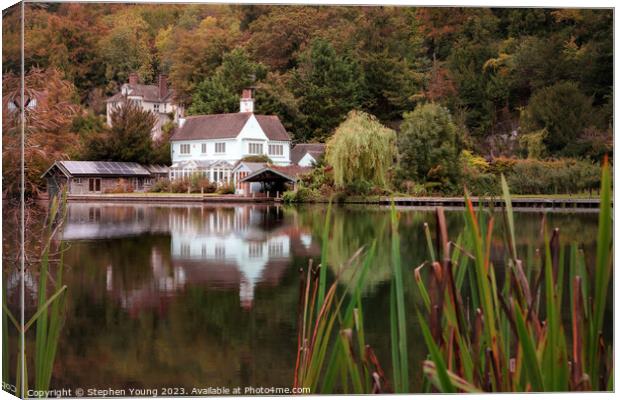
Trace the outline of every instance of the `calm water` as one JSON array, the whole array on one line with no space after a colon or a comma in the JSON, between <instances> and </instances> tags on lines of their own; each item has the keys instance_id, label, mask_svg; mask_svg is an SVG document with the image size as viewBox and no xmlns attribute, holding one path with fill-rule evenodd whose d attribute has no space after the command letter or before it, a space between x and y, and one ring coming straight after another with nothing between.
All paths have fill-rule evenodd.
<instances>
[{"instance_id":1,"label":"calm water","mask_svg":"<svg viewBox=\"0 0 620 400\"><path fill-rule=\"evenodd\" d=\"M68 286L67 316L59 346L52 388L139 388L227 386L291 386L296 356L296 329L299 268L307 265L309 258L319 259L321 230L325 211L323 206L293 207L253 205L229 206L167 206L128 204L70 204L64 239L71 245L66 257L65 281ZM391 274L389 250L389 209L376 207L341 207L334 210L332 235L328 244L332 273L360 247L376 238L378 242L378 262L372 267L364 294L365 327L368 341L376 351L384 368L390 371L389 344L389 286ZM433 229L434 216L431 211L401 209L400 227L404 265L407 269L406 292L410 312L408 322L412 389L419 392L422 372L419 366L426 353L412 308L418 300L411 270L427 258L422 225L428 221ZM591 252L598 218L597 213L547 214L550 225L560 227L565 243L578 237L587 252ZM539 244L541 213L521 212L516 215L517 234L523 253ZM454 238L462 226L462 212L448 212L450 234ZM494 257L499 261L503 257L496 251ZM346 284L347 275L343 274L341 283Z\"/></svg>"}]
</instances>

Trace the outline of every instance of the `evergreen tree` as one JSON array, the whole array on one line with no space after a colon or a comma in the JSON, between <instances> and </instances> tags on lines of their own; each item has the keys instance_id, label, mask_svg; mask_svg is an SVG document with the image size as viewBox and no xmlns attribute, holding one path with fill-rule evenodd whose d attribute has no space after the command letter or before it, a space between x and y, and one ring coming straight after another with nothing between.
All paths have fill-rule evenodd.
<instances>
[{"instance_id":1,"label":"evergreen tree","mask_svg":"<svg viewBox=\"0 0 620 400\"><path fill-rule=\"evenodd\" d=\"M576 155L576 140L583 132L585 128L596 122L591 97L585 96L576 83L567 81L558 83L535 92L521 117L521 128L523 132L530 132L542 129L547 131L544 142L548 150L554 154Z\"/></svg>"},{"instance_id":2,"label":"evergreen tree","mask_svg":"<svg viewBox=\"0 0 620 400\"><path fill-rule=\"evenodd\" d=\"M83 158L91 160L100 160L134 162L146 164L153 163L154 159L151 131L157 121L154 114L129 101L127 101L113 111L111 115L111 127L106 131L88 135L85 142Z\"/></svg>"},{"instance_id":3,"label":"evergreen tree","mask_svg":"<svg viewBox=\"0 0 620 400\"><path fill-rule=\"evenodd\" d=\"M198 85L192 97L192 104L188 111L191 114L209 114L237 112L239 109L239 97L243 89L254 84L255 81L264 78L266 71L264 66L258 63L252 62L246 52L242 48L238 48L224 55L223 61L212 76L206 79Z\"/></svg>"},{"instance_id":4,"label":"evergreen tree","mask_svg":"<svg viewBox=\"0 0 620 400\"><path fill-rule=\"evenodd\" d=\"M294 70L291 82L291 90L299 99L300 110L306 117L306 126L299 128L299 136L306 140L325 140L336 126L343 121L348 111L361 107L365 92L363 73L358 64L347 55L339 55L330 43L322 39L316 39L312 43L310 48L302 55L300 66Z\"/></svg>"}]
</instances>

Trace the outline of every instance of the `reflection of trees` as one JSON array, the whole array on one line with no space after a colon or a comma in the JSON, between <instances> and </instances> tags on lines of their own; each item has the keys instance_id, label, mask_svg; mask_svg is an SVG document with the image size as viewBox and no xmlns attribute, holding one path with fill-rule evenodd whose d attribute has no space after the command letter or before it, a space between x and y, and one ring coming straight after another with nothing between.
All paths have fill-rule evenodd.
<instances>
[{"instance_id":1,"label":"reflection of trees","mask_svg":"<svg viewBox=\"0 0 620 400\"><path fill-rule=\"evenodd\" d=\"M136 318L131 318L114 302L94 303L90 299L90 288L105 278L105 270L101 269L81 278L82 289L75 293L68 306L70 310L67 324L71 329L61 344L62 355L55 387L72 386L78 381L80 385L104 388L186 386L271 384L287 386L292 378L291 365L294 365L295 332L296 325L295 314L297 298L297 273L292 269L282 290L258 287L253 312L249 313L241 308L236 291L212 290L190 287L183 296L172 298L165 314L161 315L154 310L145 310Z\"/></svg>"}]
</instances>

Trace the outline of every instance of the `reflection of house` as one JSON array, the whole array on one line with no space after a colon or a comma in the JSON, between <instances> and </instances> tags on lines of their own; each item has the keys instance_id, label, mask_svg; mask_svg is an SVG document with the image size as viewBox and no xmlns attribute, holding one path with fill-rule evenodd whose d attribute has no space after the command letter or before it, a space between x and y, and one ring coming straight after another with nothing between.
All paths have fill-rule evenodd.
<instances>
[{"instance_id":1,"label":"reflection of house","mask_svg":"<svg viewBox=\"0 0 620 400\"><path fill-rule=\"evenodd\" d=\"M321 251L308 232L303 232L289 219L285 220L281 208L270 206L252 206L230 207L208 206L168 206L160 207L133 205L109 207L104 205L72 203L69 208L64 240L119 238L139 234L170 232L170 251L157 247L151 248L150 267L150 278L135 285L115 275L117 271L114 265L106 266L106 290L119 298L122 306L132 315L138 315L142 309L154 309L164 312L167 304L176 294L190 286L211 289L238 290L240 303L245 308L252 308L256 288L263 285L276 286L290 269L293 256L317 256Z\"/></svg>"},{"instance_id":2,"label":"reflection of house","mask_svg":"<svg viewBox=\"0 0 620 400\"><path fill-rule=\"evenodd\" d=\"M290 138L277 116L254 114L252 90L245 89L240 102L240 112L224 114L191 116L181 120L171 139L171 150L172 164L170 174L170 179L185 179L197 174L219 184L230 181L235 163L247 156L268 156L276 165L290 165Z\"/></svg>"},{"instance_id":3,"label":"reflection of house","mask_svg":"<svg viewBox=\"0 0 620 400\"><path fill-rule=\"evenodd\" d=\"M106 112L108 125L111 125L111 116L112 112L115 108L120 106L126 101L130 101L140 106L143 110L152 112L157 118L156 123L152 131L152 135L153 139L160 139L162 134L162 127L166 122L171 121L177 122L184 114L184 109L173 100L174 94L173 90L169 89L166 75L159 75L158 85L146 85L138 83L138 76L135 72L129 75L129 82L122 85L120 92L111 97L106 100L107 106Z\"/></svg>"},{"instance_id":4,"label":"reflection of house","mask_svg":"<svg viewBox=\"0 0 620 400\"><path fill-rule=\"evenodd\" d=\"M57 193L62 186L66 186L69 194L87 194L107 192L123 187L125 191L129 188L134 191L142 192L148 190L158 178L167 171L167 167L161 166L144 166L131 162L83 161L57 161L41 176L47 180L47 192L51 195Z\"/></svg>"},{"instance_id":5,"label":"reflection of house","mask_svg":"<svg viewBox=\"0 0 620 400\"><path fill-rule=\"evenodd\" d=\"M169 232L168 220L159 216L156 208L138 204L116 204L105 205L89 203L72 203L68 206L67 215L67 220L63 228L62 235L63 240L106 239L136 236L147 233L165 233Z\"/></svg>"}]
</instances>

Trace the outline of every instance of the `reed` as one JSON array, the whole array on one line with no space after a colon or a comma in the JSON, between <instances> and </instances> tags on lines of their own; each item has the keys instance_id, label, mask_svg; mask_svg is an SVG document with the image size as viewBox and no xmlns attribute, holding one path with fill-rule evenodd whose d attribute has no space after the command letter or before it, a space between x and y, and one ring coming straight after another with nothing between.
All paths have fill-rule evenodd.
<instances>
[{"instance_id":1,"label":"reed","mask_svg":"<svg viewBox=\"0 0 620 400\"><path fill-rule=\"evenodd\" d=\"M436 209L436 230L434 239L427 223L424 228L430 260L412 270L423 308L417 311L418 322L428 351L428 358L422 364L425 391L458 392L500 392L613 390L613 347L604 341L603 330L612 271L611 171L606 158L602 166L601 197L595 264L588 267L582 250L574 243L567 248L560 245L560 230L556 228L549 233L543 216L541 252L528 251L524 261L518 252L511 198L506 180L501 177L502 191L505 204L501 219L504 235L503 243L506 256L503 278L499 278L491 259L491 241L497 224L492 212L474 209L467 193L463 232L453 241L448 238L446 219L442 207ZM320 267L314 269L311 263L300 275L299 329L295 387L311 387L312 392L332 393L336 390L345 393L409 392L409 374L404 283L405 271L401 265L397 210L391 206L391 251L393 274L390 293L390 326L392 381L390 385L372 349L365 341L361 296L368 270L373 265L376 244L356 252L343 268L355 268L352 284L339 291L336 281L327 286L327 252L325 247L329 237L329 211L323 231L323 248ZM562 310L570 310L570 318L563 318Z\"/></svg>"},{"instance_id":2,"label":"reed","mask_svg":"<svg viewBox=\"0 0 620 400\"><path fill-rule=\"evenodd\" d=\"M54 241L62 227L66 216L66 191L52 199L43 232L43 245L40 259L38 295L38 304L36 312L22 326L3 301L3 319L9 319L21 337L28 334L34 325L35 329L34 354L34 375L33 379L34 389L39 393L47 391L49 387L62 325L67 286L63 284L63 255L65 248L63 243ZM16 397L24 396L28 391L28 352L24 349L24 361L21 356L22 350L20 341L16 369ZM56 272L50 285L50 267L52 263L50 256L57 253L59 257ZM24 373L24 382L21 382L21 373L23 367ZM3 327L3 337L8 337L6 331ZM48 288L52 288L52 293L48 296ZM2 362L8 363L7 359Z\"/></svg>"},{"instance_id":3,"label":"reed","mask_svg":"<svg viewBox=\"0 0 620 400\"><path fill-rule=\"evenodd\" d=\"M435 252L429 251L431 261L415 270L416 281L424 301L424 310L419 313L420 325L430 356L423 366L425 376L436 390L444 392L494 391L498 392L610 390L612 386L612 346L604 342L603 327L606 311L606 298L610 289L612 244L611 201L611 173L607 158L602 166L601 200L595 265L587 268L583 254L574 243L567 251L560 244L558 228L549 235L543 218L543 261L539 270L523 261L517 251L511 199L506 181L502 176L502 190L505 203L503 218L507 259L504 279L500 281L490 257L491 239L495 224L493 216L474 210L466 192L465 228L463 235L468 252L461 250L460 239L453 243L447 237L443 209L437 208L437 247L441 249L441 260L435 260ZM562 317L563 304L570 310L570 322L566 323ZM424 268L430 269L429 279L423 280L419 271ZM565 280L568 280L568 300L563 299ZM463 298L469 298L469 306L463 303Z\"/></svg>"},{"instance_id":4,"label":"reed","mask_svg":"<svg viewBox=\"0 0 620 400\"><path fill-rule=\"evenodd\" d=\"M323 232L323 246L321 264L315 268L311 259L307 269L300 269L300 293L298 309L298 345L293 387L309 387L312 393L332 393L336 390L345 393L380 393L390 390L385 374L371 346L365 341L361 295L365 285L367 273L375 257L376 244L372 243L367 249L361 248L343 265L338 269L339 273L350 268L354 269L350 282L343 290L338 290L338 275L330 286L327 282L327 246L329 235L329 224L326 223ZM327 222L331 212L331 205L328 209Z\"/></svg>"}]
</instances>

